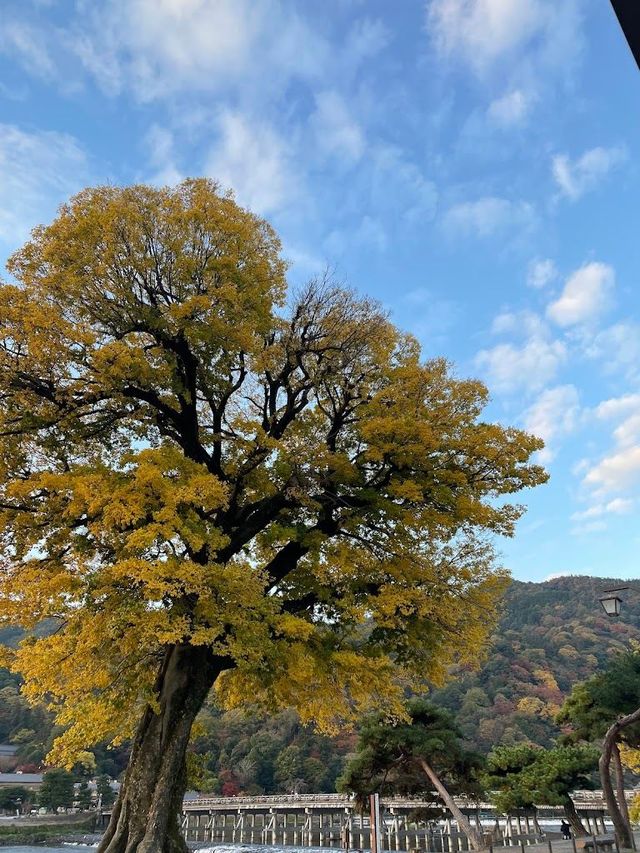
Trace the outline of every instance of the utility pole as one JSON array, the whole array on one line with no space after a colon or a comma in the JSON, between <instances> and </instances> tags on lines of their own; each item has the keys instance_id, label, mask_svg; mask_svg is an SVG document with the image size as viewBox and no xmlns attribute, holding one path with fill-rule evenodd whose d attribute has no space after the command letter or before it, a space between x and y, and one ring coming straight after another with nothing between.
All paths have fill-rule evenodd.
<instances>
[{"instance_id":1,"label":"utility pole","mask_svg":"<svg viewBox=\"0 0 640 853\"><path fill-rule=\"evenodd\" d=\"M611 3L632 53L639 68L640 68L640 3L636 0L611 0Z\"/></svg>"}]
</instances>

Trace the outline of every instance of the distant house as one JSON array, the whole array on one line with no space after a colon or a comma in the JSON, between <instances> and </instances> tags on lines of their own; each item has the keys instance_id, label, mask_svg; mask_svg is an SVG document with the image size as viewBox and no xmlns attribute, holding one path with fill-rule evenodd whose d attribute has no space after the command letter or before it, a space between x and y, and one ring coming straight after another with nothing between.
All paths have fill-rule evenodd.
<instances>
[{"instance_id":1,"label":"distant house","mask_svg":"<svg viewBox=\"0 0 640 853\"><path fill-rule=\"evenodd\" d=\"M18 746L13 744L0 743L0 759L5 758L14 758L18 751Z\"/></svg>"},{"instance_id":2,"label":"distant house","mask_svg":"<svg viewBox=\"0 0 640 853\"><path fill-rule=\"evenodd\" d=\"M0 788L17 785L32 789L38 788L42 784L43 778L43 774L29 773L18 773L0 773Z\"/></svg>"}]
</instances>

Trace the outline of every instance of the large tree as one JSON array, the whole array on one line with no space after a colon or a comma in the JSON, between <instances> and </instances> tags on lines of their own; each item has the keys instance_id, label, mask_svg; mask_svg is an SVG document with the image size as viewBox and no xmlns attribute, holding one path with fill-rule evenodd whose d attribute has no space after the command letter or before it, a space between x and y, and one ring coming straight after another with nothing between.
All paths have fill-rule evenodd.
<instances>
[{"instance_id":1,"label":"large tree","mask_svg":"<svg viewBox=\"0 0 640 853\"><path fill-rule=\"evenodd\" d=\"M445 710L424 699L415 698L406 703L406 720L390 720L387 714L378 713L364 720L360 733L357 752L347 766L338 783L339 789L355 793L364 804L369 794L377 792L384 795L419 795L429 800L442 802L454 818L474 849L480 850L485 847L483 836L471 823L455 802L454 794L478 795L480 791L479 774L482 762L480 756L467 748L451 714Z\"/></svg>"},{"instance_id":2,"label":"large tree","mask_svg":"<svg viewBox=\"0 0 640 853\"><path fill-rule=\"evenodd\" d=\"M474 662L490 632L505 573L495 569L489 536L511 535L522 510L509 496L547 476L529 457L542 443L531 435L481 420L488 393L480 382L457 379L443 360L422 362L416 340L397 331L374 302L318 280L287 298L280 242L269 224L239 207L210 180L188 180L173 189L105 187L83 191L62 207L53 224L38 228L7 266L14 279L0 290L0 497L2 557L0 623L33 627L46 618L58 621L50 636L27 639L10 662L34 701L45 699L65 730L52 749L51 761L71 763L94 741L133 737L129 767L100 850L112 853L185 851L177 819L186 782L185 753L194 719L214 683L228 704L256 701L297 708L304 719L329 727L384 700L399 709L407 677L441 679L453 661Z\"/></svg>"}]
</instances>

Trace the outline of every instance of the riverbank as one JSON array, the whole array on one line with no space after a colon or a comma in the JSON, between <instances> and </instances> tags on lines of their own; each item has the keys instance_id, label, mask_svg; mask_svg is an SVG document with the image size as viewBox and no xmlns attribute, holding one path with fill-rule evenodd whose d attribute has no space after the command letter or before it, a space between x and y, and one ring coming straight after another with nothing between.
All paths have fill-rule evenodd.
<instances>
[{"instance_id":1,"label":"riverbank","mask_svg":"<svg viewBox=\"0 0 640 853\"><path fill-rule=\"evenodd\" d=\"M49 816L41 818L33 818L15 819L10 822L0 822L0 848L22 846L41 845L45 844L53 846L72 843L85 844L92 844L97 842L102 835L94 833L95 825L95 814L80 816Z\"/></svg>"}]
</instances>

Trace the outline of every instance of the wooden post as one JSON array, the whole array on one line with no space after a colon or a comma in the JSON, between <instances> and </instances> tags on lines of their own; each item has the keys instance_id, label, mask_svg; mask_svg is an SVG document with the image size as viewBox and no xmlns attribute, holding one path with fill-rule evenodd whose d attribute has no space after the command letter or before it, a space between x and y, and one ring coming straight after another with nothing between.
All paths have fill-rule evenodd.
<instances>
[{"instance_id":1,"label":"wooden post","mask_svg":"<svg viewBox=\"0 0 640 853\"><path fill-rule=\"evenodd\" d=\"M382 853L382 842L380 820L380 808L379 795L376 793L370 796L370 847L371 853Z\"/></svg>"}]
</instances>

